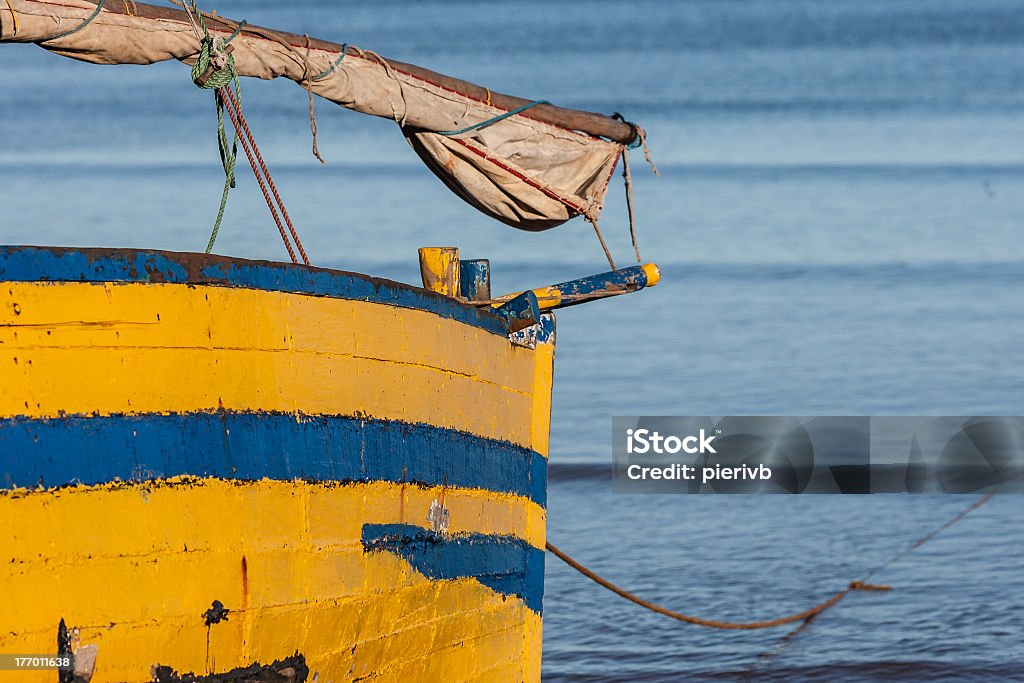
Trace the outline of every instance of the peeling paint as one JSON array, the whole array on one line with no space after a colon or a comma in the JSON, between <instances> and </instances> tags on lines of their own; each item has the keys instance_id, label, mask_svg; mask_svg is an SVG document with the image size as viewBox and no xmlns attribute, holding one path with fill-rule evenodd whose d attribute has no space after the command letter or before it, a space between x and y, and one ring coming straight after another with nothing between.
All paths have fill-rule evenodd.
<instances>
[{"instance_id":1,"label":"peeling paint","mask_svg":"<svg viewBox=\"0 0 1024 683\"><path fill-rule=\"evenodd\" d=\"M426 519L430 524L432 532L442 535L447 534L450 520L450 512L444 505L435 498L431 504L426 516Z\"/></svg>"},{"instance_id":2,"label":"peeling paint","mask_svg":"<svg viewBox=\"0 0 1024 683\"><path fill-rule=\"evenodd\" d=\"M205 254L126 249L38 247L0 247L0 281L93 282L142 282L160 284L181 284L255 288L270 291L284 291L375 302L429 311L441 316L487 329L496 334L505 335L499 321L485 312L451 298L401 283L358 273L283 263L232 258Z\"/></svg>"},{"instance_id":3,"label":"peeling paint","mask_svg":"<svg viewBox=\"0 0 1024 683\"><path fill-rule=\"evenodd\" d=\"M198 675L191 673L180 674L168 666L153 666L152 671L152 683L304 683L310 673L304 656L297 653L295 655L264 665L256 663L219 674Z\"/></svg>"},{"instance_id":4,"label":"peeling paint","mask_svg":"<svg viewBox=\"0 0 1024 683\"><path fill-rule=\"evenodd\" d=\"M203 613L204 622L206 626L217 624L228 620L228 616L231 610L225 607L220 600L214 600L210 608Z\"/></svg>"}]
</instances>

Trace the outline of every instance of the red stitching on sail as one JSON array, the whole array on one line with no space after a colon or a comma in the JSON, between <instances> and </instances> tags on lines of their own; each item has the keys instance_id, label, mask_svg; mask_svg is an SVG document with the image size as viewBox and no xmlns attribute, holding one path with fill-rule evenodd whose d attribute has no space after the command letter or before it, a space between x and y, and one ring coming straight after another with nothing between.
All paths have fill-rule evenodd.
<instances>
[{"instance_id":1,"label":"red stitching on sail","mask_svg":"<svg viewBox=\"0 0 1024 683\"><path fill-rule=\"evenodd\" d=\"M513 175L525 183L543 192L552 198L561 202L579 214L587 216L585 209L568 200L541 184L525 175L521 172L508 166L500 161L464 141L465 140L455 139L456 142L485 159Z\"/></svg>"}]
</instances>

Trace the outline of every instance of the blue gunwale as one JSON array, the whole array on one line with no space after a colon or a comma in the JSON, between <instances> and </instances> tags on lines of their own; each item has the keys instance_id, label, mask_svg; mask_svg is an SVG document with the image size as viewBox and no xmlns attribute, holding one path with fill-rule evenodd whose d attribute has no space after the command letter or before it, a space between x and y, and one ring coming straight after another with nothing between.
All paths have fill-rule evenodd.
<instances>
[{"instance_id":1,"label":"blue gunwale","mask_svg":"<svg viewBox=\"0 0 1024 683\"><path fill-rule=\"evenodd\" d=\"M505 337L506 332L500 319L488 311L411 285L358 273L276 262L251 260L195 253L115 248L76 248L21 246L1 246L0 251L0 281L35 282L84 282L95 283L128 282L204 285L253 289L363 301L425 311Z\"/></svg>"},{"instance_id":2,"label":"blue gunwale","mask_svg":"<svg viewBox=\"0 0 1024 683\"><path fill-rule=\"evenodd\" d=\"M0 494L6 489L136 482L182 476L247 481L266 479L285 481L297 479L339 483L373 481L480 489L526 497L543 508L546 504L547 459L535 451L509 443L430 425L343 416L310 416L262 412L225 412L204 413L80 416L40 419L20 417L0 419Z\"/></svg>"}]
</instances>

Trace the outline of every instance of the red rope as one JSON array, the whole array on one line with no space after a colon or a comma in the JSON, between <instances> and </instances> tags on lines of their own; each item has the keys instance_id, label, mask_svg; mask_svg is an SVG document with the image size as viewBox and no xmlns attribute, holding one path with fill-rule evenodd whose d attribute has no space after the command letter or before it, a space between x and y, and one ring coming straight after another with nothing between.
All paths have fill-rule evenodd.
<instances>
[{"instance_id":1,"label":"red rope","mask_svg":"<svg viewBox=\"0 0 1024 683\"><path fill-rule=\"evenodd\" d=\"M256 177L292 262L298 263L295 253L281 220L282 216L305 266L311 265L297 233L250 130L230 86L226 86L219 91L224 98L225 108L236 130L241 133L239 139ZM280 211L280 217L271 198L271 193Z\"/></svg>"},{"instance_id":2,"label":"red rope","mask_svg":"<svg viewBox=\"0 0 1024 683\"><path fill-rule=\"evenodd\" d=\"M706 619L677 612L642 598L616 585L592 571L549 542L546 543L546 549L574 569L596 583L625 599L661 615L683 622L711 628L739 630L748 630L770 628L800 621L808 622L819 614L839 603L852 591L888 591L892 589L888 586L865 583L867 579L883 569L893 564L923 545L992 499L994 494L990 493L981 497L947 521L920 538L907 548L883 564L868 572L862 580L853 581L843 590L814 606L801 612L770 620L749 622L734 622Z\"/></svg>"}]
</instances>

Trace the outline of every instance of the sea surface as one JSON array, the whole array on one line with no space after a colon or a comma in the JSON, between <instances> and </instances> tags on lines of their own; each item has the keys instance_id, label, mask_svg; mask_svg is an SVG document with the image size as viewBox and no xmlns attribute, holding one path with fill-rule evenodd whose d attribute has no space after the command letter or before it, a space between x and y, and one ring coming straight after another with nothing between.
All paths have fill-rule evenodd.
<instances>
[{"instance_id":1,"label":"sea surface","mask_svg":"<svg viewBox=\"0 0 1024 683\"><path fill-rule=\"evenodd\" d=\"M561 313L552 428L549 540L617 583L674 609L710 618L752 621L803 610L863 575L974 500L969 496L613 496L607 476L612 415L1021 415L1024 401L1024 0L755 0L495 2L205 0L201 5L231 17L346 42L512 93L588 110L622 113L646 127L659 178L633 154L640 247L665 273L657 289ZM555 681L806 680L1024 681L1024 497L1000 496L872 579L894 587L889 593L856 593L788 639L789 630L715 631L674 622L622 601L549 556L545 596L544 678ZM28 44L0 47L0 243L127 246L196 251L204 248L221 189L212 94L194 88L183 65L97 67L59 58ZM306 93L289 82L245 82L244 109L314 262L416 282L418 246L458 244L465 256L491 258L495 290L512 290L604 271L606 265L590 227L579 220L543 234L525 234L492 222L449 194L408 149L394 124L317 103L322 166L311 157ZM251 175L242 171L215 251L254 259L286 256ZM631 258L622 189L614 182L602 225L621 263Z\"/></svg>"}]
</instances>

